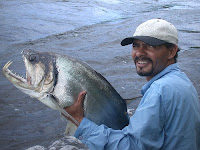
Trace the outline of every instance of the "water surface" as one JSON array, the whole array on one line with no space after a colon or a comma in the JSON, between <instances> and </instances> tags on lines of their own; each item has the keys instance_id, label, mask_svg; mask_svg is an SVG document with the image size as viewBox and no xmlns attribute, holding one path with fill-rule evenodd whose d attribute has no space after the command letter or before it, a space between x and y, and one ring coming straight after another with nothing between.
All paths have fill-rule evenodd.
<instances>
[{"instance_id":1,"label":"water surface","mask_svg":"<svg viewBox=\"0 0 200 150\"><path fill-rule=\"evenodd\" d=\"M189 77L194 84L199 94L200 92L200 80L199 76L200 68L200 20L199 16L200 12L200 3L196 0L189 1L163 0L143 0L139 1L129 0L46 0L1 0L0 3L0 67L2 68L9 59L14 62L11 67L15 72L25 76L25 71L21 55L21 51L26 48L32 48L40 51L57 52L62 54L69 55L86 62L97 71L101 73L115 88L120 94L125 99L141 96L140 91L142 85L146 83L145 79L138 76L135 72L135 68L131 56L131 46L121 47L120 43L122 39L133 34L133 32L138 25L144 21L154 18L162 18L171 22L178 28L180 41L179 44L181 51L179 55L178 64L181 68ZM27 96L17 89L0 74L0 139L0 149L4 150L19 149L26 149L33 146L39 145L47 149L54 148L59 149L64 146L67 149L85 149L77 140L71 137L64 137L64 131L67 122L60 119L60 114L56 111L49 108L38 101ZM135 109L137 105L138 101L129 105L129 108Z\"/></svg>"}]
</instances>

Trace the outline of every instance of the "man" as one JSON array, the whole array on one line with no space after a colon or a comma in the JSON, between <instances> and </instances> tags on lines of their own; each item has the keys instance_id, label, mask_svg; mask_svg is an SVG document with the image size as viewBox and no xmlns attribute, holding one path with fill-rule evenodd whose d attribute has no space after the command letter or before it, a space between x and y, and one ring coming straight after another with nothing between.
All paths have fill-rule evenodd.
<instances>
[{"instance_id":1,"label":"man","mask_svg":"<svg viewBox=\"0 0 200 150\"><path fill-rule=\"evenodd\" d=\"M128 126L121 130L114 130L102 125L99 126L84 117L83 108L83 102L86 91L80 93L77 101L73 106L64 109L69 113L80 123L80 124L74 136L78 138L92 150L97 149L106 149L113 150L117 149L122 150L135 149L144 150L156 150L160 149L173 150L195 150L200 149L200 106L197 93L191 82L183 72L182 73L176 63L178 48L178 37L176 28L173 25L166 21L161 19L153 19L145 22L138 26L133 36L125 39L121 42L122 46L133 44L132 56L136 66L137 73L141 76L145 76L148 82L143 86L141 92L143 97L135 113L131 118Z\"/></svg>"}]
</instances>

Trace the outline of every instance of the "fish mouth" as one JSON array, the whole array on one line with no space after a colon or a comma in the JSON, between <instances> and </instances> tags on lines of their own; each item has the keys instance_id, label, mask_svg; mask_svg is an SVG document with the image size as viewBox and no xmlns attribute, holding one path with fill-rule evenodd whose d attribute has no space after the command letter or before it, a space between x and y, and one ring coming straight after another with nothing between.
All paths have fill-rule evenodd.
<instances>
[{"instance_id":1,"label":"fish mouth","mask_svg":"<svg viewBox=\"0 0 200 150\"><path fill-rule=\"evenodd\" d=\"M36 91L40 91L41 87L43 86L44 78L42 78L42 79L38 84L36 87L32 85L31 80L32 80L31 77L27 71L26 72L26 78L23 77L15 73L14 73L9 69L8 69L9 67L12 63L12 61L8 61L4 66L2 70L4 76L12 83L19 88L27 89Z\"/></svg>"}]
</instances>

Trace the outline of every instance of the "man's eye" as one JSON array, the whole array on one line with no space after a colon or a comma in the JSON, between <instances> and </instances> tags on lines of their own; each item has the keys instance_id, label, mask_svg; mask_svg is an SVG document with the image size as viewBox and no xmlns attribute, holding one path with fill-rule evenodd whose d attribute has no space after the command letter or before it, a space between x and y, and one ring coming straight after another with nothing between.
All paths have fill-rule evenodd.
<instances>
[{"instance_id":1,"label":"man's eye","mask_svg":"<svg viewBox=\"0 0 200 150\"><path fill-rule=\"evenodd\" d=\"M133 43L133 47L139 47L139 44L135 43Z\"/></svg>"},{"instance_id":2,"label":"man's eye","mask_svg":"<svg viewBox=\"0 0 200 150\"><path fill-rule=\"evenodd\" d=\"M148 44L146 44L146 45L147 48L151 48L152 49L156 47Z\"/></svg>"}]
</instances>

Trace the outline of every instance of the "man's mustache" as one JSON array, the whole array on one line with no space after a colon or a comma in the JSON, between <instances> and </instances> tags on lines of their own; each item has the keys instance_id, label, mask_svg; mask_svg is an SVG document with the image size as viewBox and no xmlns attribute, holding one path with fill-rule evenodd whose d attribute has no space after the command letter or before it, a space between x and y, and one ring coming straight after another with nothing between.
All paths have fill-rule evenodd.
<instances>
[{"instance_id":1,"label":"man's mustache","mask_svg":"<svg viewBox=\"0 0 200 150\"><path fill-rule=\"evenodd\" d=\"M134 60L135 63L135 65L137 61L147 61L152 62L152 60L150 58L146 57L138 57L136 56Z\"/></svg>"}]
</instances>

